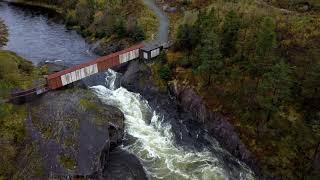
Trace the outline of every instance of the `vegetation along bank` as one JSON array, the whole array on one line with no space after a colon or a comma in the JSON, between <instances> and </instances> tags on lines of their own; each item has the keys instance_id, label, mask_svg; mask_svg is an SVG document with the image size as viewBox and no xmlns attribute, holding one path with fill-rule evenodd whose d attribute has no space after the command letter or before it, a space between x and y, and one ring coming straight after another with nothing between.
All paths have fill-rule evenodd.
<instances>
[{"instance_id":1,"label":"vegetation along bank","mask_svg":"<svg viewBox=\"0 0 320 180\"><path fill-rule=\"evenodd\" d=\"M121 1L116 0L108 1L97 0L99 1L88 0L53 1L49 0L23 0L18 2L42 6L52 8L61 13L65 19L66 26L71 29L77 30L83 37L92 42L97 42L95 52L102 55L111 53L147 39L154 39L158 26L158 20L151 10L143 4L142 0L134 1L127 0Z\"/></svg>"},{"instance_id":2,"label":"vegetation along bank","mask_svg":"<svg viewBox=\"0 0 320 180\"><path fill-rule=\"evenodd\" d=\"M320 115L320 98L319 93L320 79L320 64L319 60L320 52L320 14L318 1L265 1L243 0L235 1L217 0L205 1L201 0L183 1L163 1L159 4L177 8L177 13L169 13L175 45L155 63L151 66L155 82L165 90L169 81L176 80L180 83L193 88L203 99L210 110L224 115L236 128L242 141L256 157L265 177L270 177L284 179L298 179L319 177L320 173L319 163Z\"/></svg>"}]
</instances>

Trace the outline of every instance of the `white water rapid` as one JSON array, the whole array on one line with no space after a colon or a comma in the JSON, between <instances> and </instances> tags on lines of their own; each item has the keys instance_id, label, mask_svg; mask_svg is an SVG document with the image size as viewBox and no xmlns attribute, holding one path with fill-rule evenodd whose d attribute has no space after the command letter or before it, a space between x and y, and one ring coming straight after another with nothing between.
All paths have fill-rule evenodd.
<instances>
[{"instance_id":1,"label":"white water rapid","mask_svg":"<svg viewBox=\"0 0 320 180\"><path fill-rule=\"evenodd\" d=\"M133 142L122 148L136 155L142 163L146 172L150 179L158 179L181 180L187 179L198 180L210 180L231 179L221 163L210 151L197 152L187 151L175 145L173 136L170 124L164 123L163 121L163 117L152 110L149 106L147 101L142 98L139 94L130 92L126 89L122 87L118 88L115 87L115 80L117 76L116 72L109 70L107 73L106 86L93 86L91 88L102 101L103 103L117 107L125 114L126 134L134 138ZM253 179L252 172L244 166L239 179Z\"/></svg>"}]
</instances>

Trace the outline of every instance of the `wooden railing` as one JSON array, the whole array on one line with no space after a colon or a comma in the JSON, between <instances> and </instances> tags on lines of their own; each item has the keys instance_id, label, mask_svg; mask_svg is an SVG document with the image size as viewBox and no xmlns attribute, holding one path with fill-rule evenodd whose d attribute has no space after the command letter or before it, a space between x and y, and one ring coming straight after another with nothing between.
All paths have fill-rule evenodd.
<instances>
[{"instance_id":1,"label":"wooden railing","mask_svg":"<svg viewBox=\"0 0 320 180\"><path fill-rule=\"evenodd\" d=\"M46 84L44 84L39 86L38 86L34 88L26 90L24 90L17 92L11 93L9 100L10 101L14 101L20 99L34 96L42 94L48 91L50 89L48 89Z\"/></svg>"}]
</instances>

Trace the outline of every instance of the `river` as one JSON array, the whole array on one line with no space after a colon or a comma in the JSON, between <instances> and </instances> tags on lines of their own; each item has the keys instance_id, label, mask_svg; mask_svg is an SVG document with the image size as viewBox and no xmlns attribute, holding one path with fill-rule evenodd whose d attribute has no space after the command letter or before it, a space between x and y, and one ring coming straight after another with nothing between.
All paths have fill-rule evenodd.
<instances>
[{"instance_id":1,"label":"river","mask_svg":"<svg viewBox=\"0 0 320 180\"><path fill-rule=\"evenodd\" d=\"M63 61L69 64L78 64L87 60L96 58L97 56L89 52L90 45L79 35L74 31L66 29L55 13L49 10L44 10L37 8L24 7L11 5L5 2L0 2L0 16L5 22L9 30L9 40L5 49L13 51L36 64L42 61Z\"/></svg>"},{"instance_id":2,"label":"river","mask_svg":"<svg viewBox=\"0 0 320 180\"><path fill-rule=\"evenodd\" d=\"M218 155L208 149L214 148L217 151L227 154L229 154L216 143L212 144L213 147L199 151L186 149L175 143L170 123L163 120L167 117L160 114L151 108L146 100L139 94L131 92L122 87L116 87L114 82L118 75L115 71L109 70L106 74L105 86L99 85L91 87L92 91L106 104L114 106L120 109L125 114L126 132L126 138L132 139L122 147L124 149L136 155L142 163L149 179L167 179L172 180L195 179L204 180L237 179L254 179L252 171L244 164L236 160L236 165L228 165L232 170L225 168L227 163L219 158ZM8 26L9 30L9 41L5 49L11 50L28 59L36 63L46 60L56 61L61 60L71 64L77 64L96 57L96 55L89 53L90 45L86 43L84 39L75 32L68 30L47 11L36 9L28 9L9 5L0 1L0 16Z\"/></svg>"}]
</instances>

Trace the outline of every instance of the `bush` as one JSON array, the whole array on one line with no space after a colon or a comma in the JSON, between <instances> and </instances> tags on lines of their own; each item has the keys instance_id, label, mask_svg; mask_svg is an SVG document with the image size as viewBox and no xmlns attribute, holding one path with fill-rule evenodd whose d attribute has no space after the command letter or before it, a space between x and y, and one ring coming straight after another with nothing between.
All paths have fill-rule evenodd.
<instances>
[{"instance_id":1,"label":"bush","mask_svg":"<svg viewBox=\"0 0 320 180\"><path fill-rule=\"evenodd\" d=\"M159 75L162 80L168 81L172 79L172 74L171 70L168 65L166 65L162 66L159 70Z\"/></svg>"},{"instance_id":2,"label":"bush","mask_svg":"<svg viewBox=\"0 0 320 180\"><path fill-rule=\"evenodd\" d=\"M69 10L66 15L66 22L67 26L73 26L77 25L78 21L77 23L76 13L75 10Z\"/></svg>"},{"instance_id":3,"label":"bush","mask_svg":"<svg viewBox=\"0 0 320 180\"><path fill-rule=\"evenodd\" d=\"M167 64L168 60L167 55L165 51L161 51L160 55L156 58L156 61L162 64Z\"/></svg>"},{"instance_id":4,"label":"bush","mask_svg":"<svg viewBox=\"0 0 320 180\"><path fill-rule=\"evenodd\" d=\"M125 23L123 19L118 19L120 20L117 20L113 26L114 26L113 28L114 34L115 32L118 36L118 37L122 38L126 36L126 34Z\"/></svg>"},{"instance_id":5,"label":"bush","mask_svg":"<svg viewBox=\"0 0 320 180\"><path fill-rule=\"evenodd\" d=\"M133 32L129 33L129 37L131 38L136 42L137 42L145 40L146 36L144 31L143 30L140 26L136 26L136 27Z\"/></svg>"}]
</instances>

